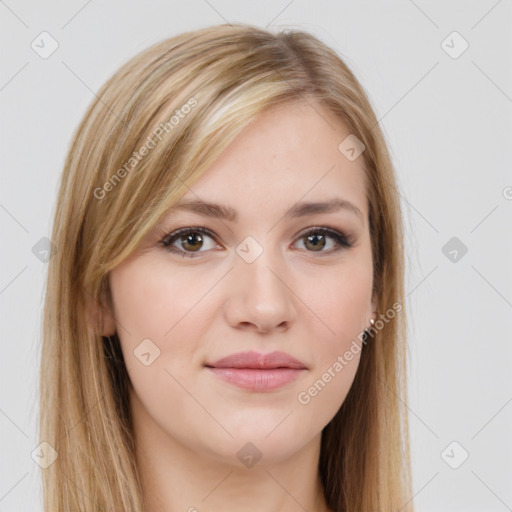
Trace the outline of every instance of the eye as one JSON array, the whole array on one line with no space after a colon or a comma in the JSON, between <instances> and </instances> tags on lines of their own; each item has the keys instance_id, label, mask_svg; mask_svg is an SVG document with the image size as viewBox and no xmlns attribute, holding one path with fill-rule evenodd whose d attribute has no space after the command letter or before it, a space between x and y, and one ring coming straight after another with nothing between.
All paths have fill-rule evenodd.
<instances>
[{"instance_id":1,"label":"eye","mask_svg":"<svg viewBox=\"0 0 512 512\"><path fill-rule=\"evenodd\" d=\"M169 252L180 254L184 257L195 257L206 251L218 247L213 234L206 228L202 226L182 228L166 235L160 242ZM325 253L329 254L354 246L349 238L339 231L325 227L319 227L310 229L302 234L297 240L303 243L303 247L298 248L305 249L309 252Z\"/></svg>"},{"instance_id":2,"label":"eye","mask_svg":"<svg viewBox=\"0 0 512 512\"><path fill-rule=\"evenodd\" d=\"M213 239L213 237L207 229L203 227L189 227L187 228L183 228L167 235L166 237L159 242L171 252L180 254L184 257L195 257L197 254L216 247L217 245Z\"/></svg>"},{"instance_id":3,"label":"eye","mask_svg":"<svg viewBox=\"0 0 512 512\"><path fill-rule=\"evenodd\" d=\"M310 230L302 234L298 240L298 241L303 242L303 246L310 252L332 253L343 249L352 247L353 243L344 234L332 229L324 227L310 229Z\"/></svg>"}]
</instances>

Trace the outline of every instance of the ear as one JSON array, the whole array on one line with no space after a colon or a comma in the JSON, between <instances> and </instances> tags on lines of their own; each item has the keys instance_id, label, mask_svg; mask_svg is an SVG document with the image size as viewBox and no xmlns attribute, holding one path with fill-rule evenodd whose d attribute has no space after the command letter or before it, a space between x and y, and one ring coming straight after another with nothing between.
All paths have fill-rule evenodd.
<instances>
[{"instance_id":1,"label":"ear","mask_svg":"<svg viewBox=\"0 0 512 512\"><path fill-rule=\"evenodd\" d=\"M106 337L114 335L116 332L116 324L112 309L112 305L107 292L103 291L99 302L89 298L86 306L88 322L94 330L94 332L102 336Z\"/></svg>"}]
</instances>

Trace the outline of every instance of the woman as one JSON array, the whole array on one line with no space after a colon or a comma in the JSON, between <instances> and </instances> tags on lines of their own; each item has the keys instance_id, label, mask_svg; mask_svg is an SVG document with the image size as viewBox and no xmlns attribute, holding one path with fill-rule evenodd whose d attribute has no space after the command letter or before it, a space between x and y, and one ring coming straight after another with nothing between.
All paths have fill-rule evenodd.
<instances>
[{"instance_id":1,"label":"woman","mask_svg":"<svg viewBox=\"0 0 512 512\"><path fill-rule=\"evenodd\" d=\"M45 308L41 387L41 439L55 451L55 461L43 470L45 509L53 512L87 510L160 511L188 510L343 511L411 510L406 411L400 406L405 396L405 336L402 225L393 169L375 115L360 84L338 56L312 35L299 31L276 33L241 24L212 27L185 33L155 45L126 63L103 87L78 128L64 167L52 238L58 250L50 262Z\"/></svg>"}]
</instances>

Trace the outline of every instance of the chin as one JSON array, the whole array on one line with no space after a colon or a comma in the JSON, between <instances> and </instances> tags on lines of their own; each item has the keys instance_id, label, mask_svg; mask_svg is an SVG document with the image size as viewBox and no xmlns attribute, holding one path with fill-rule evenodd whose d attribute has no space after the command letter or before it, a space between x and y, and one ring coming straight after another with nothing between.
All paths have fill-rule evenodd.
<instances>
[{"instance_id":1,"label":"chin","mask_svg":"<svg viewBox=\"0 0 512 512\"><path fill-rule=\"evenodd\" d=\"M304 447L312 439L299 436L297 432L292 432L281 425L273 430L261 427L255 419L255 425L248 425L233 432L233 439L226 434L219 438L214 439L210 437L205 441L210 456L219 462L243 468L245 464L246 468L256 467L262 469L283 462Z\"/></svg>"}]
</instances>

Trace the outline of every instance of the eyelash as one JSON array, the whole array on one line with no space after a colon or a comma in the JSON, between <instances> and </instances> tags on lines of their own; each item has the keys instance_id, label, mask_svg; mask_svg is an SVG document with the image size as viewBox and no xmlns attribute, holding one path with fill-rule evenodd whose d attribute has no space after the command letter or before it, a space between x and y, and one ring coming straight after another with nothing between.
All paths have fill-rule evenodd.
<instances>
[{"instance_id":1,"label":"eyelash","mask_svg":"<svg viewBox=\"0 0 512 512\"><path fill-rule=\"evenodd\" d=\"M203 226L182 228L166 235L159 243L171 253L180 254L184 257L197 257L201 254L208 251L199 251L195 252L182 250L177 248L172 245L176 240L185 235L192 233L199 233L206 235L215 240L215 237L210 230ZM342 233L326 226L310 228L309 230L304 232L296 239L297 241L304 238L308 235L313 234L327 235L333 239L337 243L336 247L328 251L318 251L319 253L328 254L332 254L339 251L353 247L353 241L348 237ZM315 251L306 251L314 253Z\"/></svg>"}]
</instances>

